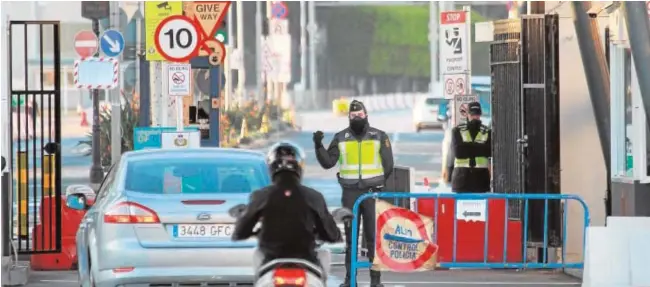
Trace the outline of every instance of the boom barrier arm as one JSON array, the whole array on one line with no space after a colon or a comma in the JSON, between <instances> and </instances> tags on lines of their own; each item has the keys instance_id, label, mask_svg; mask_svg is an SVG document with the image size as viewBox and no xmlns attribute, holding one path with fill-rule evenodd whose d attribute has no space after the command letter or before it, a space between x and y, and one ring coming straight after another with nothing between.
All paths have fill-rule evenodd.
<instances>
[{"instance_id":1,"label":"boom barrier arm","mask_svg":"<svg viewBox=\"0 0 650 287\"><path fill-rule=\"evenodd\" d=\"M356 287L357 268L368 268L372 267L372 262L366 261L362 262L358 261L358 238L359 212L360 204L365 200L370 198L377 199L392 199L396 201L407 198L422 199L434 199L434 234L432 241L438 244L438 203L440 199L469 200L505 200L505 212L509 211L508 200L524 200L523 233L523 239L522 262L507 262L507 240L508 229L506 223L504 233L503 263L491 263L487 261L488 239L488 204L485 205L485 229L483 262L456 262L457 219L454 214L453 241L453 254L451 262L440 262L440 267L459 268L491 268L495 269L514 268L545 269L570 268L583 268L583 261L572 263L565 263L566 252L567 216L566 207L569 200L578 201L584 210L583 217L584 222L583 235L583 255L586 237L586 228L590 222L590 216L588 206L580 196L567 194L504 194L494 193L472 194L446 193L422 193L418 194L398 192L381 192L377 193L366 193L359 197L355 202L352 210L354 215L351 230L351 260L350 265L351 287ZM543 258L542 263L527 263L526 248L527 237L529 204L529 200L544 200L544 235ZM565 207L562 217L562 263L547 263L548 239L548 210L549 200L559 200L563 202ZM510 219L506 214L505 221ZM453 203L457 207L457 200ZM379 235L380 230L374 232Z\"/></svg>"}]
</instances>

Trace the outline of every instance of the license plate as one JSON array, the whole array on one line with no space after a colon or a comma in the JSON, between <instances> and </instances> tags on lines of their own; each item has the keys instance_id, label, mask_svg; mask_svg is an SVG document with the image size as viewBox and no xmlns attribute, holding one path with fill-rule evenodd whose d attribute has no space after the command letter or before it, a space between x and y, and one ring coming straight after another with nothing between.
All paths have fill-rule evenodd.
<instances>
[{"instance_id":1,"label":"license plate","mask_svg":"<svg viewBox=\"0 0 650 287\"><path fill-rule=\"evenodd\" d=\"M173 232L174 237L179 238L230 238L233 232L234 228L234 224L180 224L178 225L174 225Z\"/></svg>"}]
</instances>

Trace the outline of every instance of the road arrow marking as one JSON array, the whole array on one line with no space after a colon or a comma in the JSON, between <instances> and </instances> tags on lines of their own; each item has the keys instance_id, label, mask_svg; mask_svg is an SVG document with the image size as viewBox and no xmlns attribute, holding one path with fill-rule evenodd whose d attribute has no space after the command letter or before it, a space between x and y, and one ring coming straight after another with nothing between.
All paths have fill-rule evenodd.
<instances>
[{"instance_id":1,"label":"road arrow marking","mask_svg":"<svg viewBox=\"0 0 650 287\"><path fill-rule=\"evenodd\" d=\"M103 37L106 42L110 45L110 51L116 53L117 53L120 51L121 47L120 48L120 43L116 40L111 39L108 35L104 35Z\"/></svg>"}]
</instances>

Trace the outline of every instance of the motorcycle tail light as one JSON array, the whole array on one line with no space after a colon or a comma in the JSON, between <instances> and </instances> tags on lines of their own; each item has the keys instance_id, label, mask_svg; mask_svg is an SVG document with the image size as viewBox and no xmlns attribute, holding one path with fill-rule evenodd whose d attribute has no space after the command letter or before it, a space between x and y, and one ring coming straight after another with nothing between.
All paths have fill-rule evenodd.
<instances>
[{"instance_id":1,"label":"motorcycle tail light","mask_svg":"<svg viewBox=\"0 0 650 287\"><path fill-rule=\"evenodd\" d=\"M273 281L275 287L302 287L306 286L306 274L305 270L296 268L280 268L275 270L274 269Z\"/></svg>"}]
</instances>

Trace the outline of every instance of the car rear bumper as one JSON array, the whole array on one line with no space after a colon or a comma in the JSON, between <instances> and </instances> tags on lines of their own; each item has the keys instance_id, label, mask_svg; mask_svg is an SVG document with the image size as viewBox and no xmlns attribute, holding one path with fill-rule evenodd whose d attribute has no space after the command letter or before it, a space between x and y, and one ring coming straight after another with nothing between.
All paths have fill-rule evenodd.
<instances>
[{"instance_id":1,"label":"car rear bumper","mask_svg":"<svg viewBox=\"0 0 650 287\"><path fill-rule=\"evenodd\" d=\"M148 287L152 284L157 284L160 286L199 286L206 285L210 283L229 283L229 286L251 286L254 279L254 274L252 266L246 267L218 267L180 266L180 263L178 267L156 267L136 268L130 272L115 273L111 270L100 271L95 280L97 287Z\"/></svg>"},{"instance_id":2,"label":"car rear bumper","mask_svg":"<svg viewBox=\"0 0 650 287\"><path fill-rule=\"evenodd\" d=\"M445 122L435 121L428 121L424 122L420 122L416 123L416 127L423 129L428 128L441 128L444 126Z\"/></svg>"}]
</instances>

